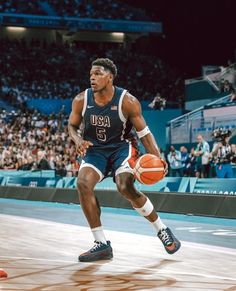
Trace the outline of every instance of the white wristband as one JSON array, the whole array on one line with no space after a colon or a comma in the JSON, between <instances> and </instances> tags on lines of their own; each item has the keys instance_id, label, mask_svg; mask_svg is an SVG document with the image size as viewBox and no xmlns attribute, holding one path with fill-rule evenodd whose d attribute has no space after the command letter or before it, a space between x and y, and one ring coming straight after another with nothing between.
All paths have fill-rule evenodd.
<instances>
[{"instance_id":1,"label":"white wristband","mask_svg":"<svg viewBox=\"0 0 236 291\"><path fill-rule=\"evenodd\" d=\"M139 138L140 139L146 135L150 133L151 133L148 126L146 126L143 130L139 131L137 131L137 134Z\"/></svg>"}]
</instances>

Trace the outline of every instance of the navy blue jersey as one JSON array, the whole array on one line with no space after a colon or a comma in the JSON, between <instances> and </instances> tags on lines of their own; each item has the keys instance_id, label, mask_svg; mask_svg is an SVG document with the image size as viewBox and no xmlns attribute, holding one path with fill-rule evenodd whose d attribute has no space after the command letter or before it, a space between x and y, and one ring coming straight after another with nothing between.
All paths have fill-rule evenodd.
<instances>
[{"instance_id":1,"label":"navy blue jersey","mask_svg":"<svg viewBox=\"0 0 236 291\"><path fill-rule=\"evenodd\" d=\"M84 103L82 115L83 117L83 127L82 131L84 140L91 141L95 147L118 147L120 143L128 142L127 140L133 139L132 129L132 125L129 120L125 118L122 112L122 102L127 90L122 89L124 88L115 87L114 95L110 102L104 106L100 106L96 104L94 99L93 92L90 88L85 91Z\"/></svg>"}]
</instances>

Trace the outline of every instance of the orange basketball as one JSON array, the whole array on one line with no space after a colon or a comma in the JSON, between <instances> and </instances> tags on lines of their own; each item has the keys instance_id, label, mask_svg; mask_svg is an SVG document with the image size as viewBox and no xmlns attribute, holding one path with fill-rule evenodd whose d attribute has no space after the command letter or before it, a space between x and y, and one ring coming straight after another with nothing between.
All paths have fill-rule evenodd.
<instances>
[{"instance_id":1,"label":"orange basketball","mask_svg":"<svg viewBox=\"0 0 236 291\"><path fill-rule=\"evenodd\" d=\"M134 173L135 177L139 182L143 184L150 185L157 183L159 181L164 178L165 174L165 166L162 160L158 157L154 155L150 154L144 154L137 160L134 169Z\"/></svg>"}]
</instances>

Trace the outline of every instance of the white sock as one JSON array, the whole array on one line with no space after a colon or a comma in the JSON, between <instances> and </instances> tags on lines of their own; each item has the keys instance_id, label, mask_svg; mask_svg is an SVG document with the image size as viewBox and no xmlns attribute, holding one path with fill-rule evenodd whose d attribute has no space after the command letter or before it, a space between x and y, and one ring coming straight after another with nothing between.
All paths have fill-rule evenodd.
<instances>
[{"instance_id":1,"label":"white sock","mask_svg":"<svg viewBox=\"0 0 236 291\"><path fill-rule=\"evenodd\" d=\"M95 241L101 242L105 244L107 244L107 243L103 230L102 226L98 227L91 229Z\"/></svg>"},{"instance_id":2,"label":"white sock","mask_svg":"<svg viewBox=\"0 0 236 291\"><path fill-rule=\"evenodd\" d=\"M164 229L168 228L167 227L162 221L159 216L158 216L157 220L154 222L152 222L152 224L157 231L157 234L160 230Z\"/></svg>"}]
</instances>

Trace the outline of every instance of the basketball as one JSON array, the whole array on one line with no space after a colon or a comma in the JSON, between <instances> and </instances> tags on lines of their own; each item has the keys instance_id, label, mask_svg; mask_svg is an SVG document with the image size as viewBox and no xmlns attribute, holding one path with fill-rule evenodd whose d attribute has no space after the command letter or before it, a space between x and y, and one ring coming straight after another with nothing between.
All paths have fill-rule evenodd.
<instances>
[{"instance_id":1,"label":"basketball","mask_svg":"<svg viewBox=\"0 0 236 291\"><path fill-rule=\"evenodd\" d=\"M143 154L137 161L134 168L134 174L136 179L141 183L147 185L151 185L156 183L165 177L165 166L163 161L158 157L154 155L150 154Z\"/></svg>"}]
</instances>

